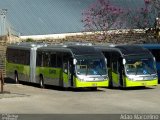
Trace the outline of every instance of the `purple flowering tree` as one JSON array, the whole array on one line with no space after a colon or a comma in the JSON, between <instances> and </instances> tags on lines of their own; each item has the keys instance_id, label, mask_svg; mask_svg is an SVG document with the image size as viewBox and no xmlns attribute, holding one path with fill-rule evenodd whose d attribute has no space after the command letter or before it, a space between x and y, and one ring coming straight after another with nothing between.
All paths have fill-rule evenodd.
<instances>
[{"instance_id":1,"label":"purple flowering tree","mask_svg":"<svg viewBox=\"0 0 160 120\"><path fill-rule=\"evenodd\" d=\"M84 24L85 31L97 32L101 32L101 34L98 38L98 39L103 40L107 38L107 36L113 34L111 33L106 32L111 29L121 29L124 23L125 16L124 18L124 16L126 13L125 9L122 8L117 6L112 5L109 1L110 0L97 0L96 2L92 4L86 9L82 12L82 17L83 15L82 21Z\"/></svg>"},{"instance_id":2,"label":"purple flowering tree","mask_svg":"<svg viewBox=\"0 0 160 120\"><path fill-rule=\"evenodd\" d=\"M153 6L156 10L158 12L158 17L160 17L160 0L148 0ZM146 0L147 1L147 0Z\"/></svg>"},{"instance_id":3,"label":"purple flowering tree","mask_svg":"<svg viewBox=\"0 0 160 120\"><path fill-rule=\"evenodd\" d=\"M157 10L155 10L155 5L158 10L160 5L159 0L144 0L144 6L140 8L135 9L127 8L122 7L113 5L109 0L98 0L92 4L86 9L82 12L82 21L84 24L85 31L89 31L94 32L101 31L101 35L98 37L100 40L104 40L109 36L114 35L114 31L113 33L108 33L107 31L112 29L119 30L126 28L129 29L134 29L134 28L138 29L142 29L149 28L154 25Z\"/></svg>"}]
</instances>

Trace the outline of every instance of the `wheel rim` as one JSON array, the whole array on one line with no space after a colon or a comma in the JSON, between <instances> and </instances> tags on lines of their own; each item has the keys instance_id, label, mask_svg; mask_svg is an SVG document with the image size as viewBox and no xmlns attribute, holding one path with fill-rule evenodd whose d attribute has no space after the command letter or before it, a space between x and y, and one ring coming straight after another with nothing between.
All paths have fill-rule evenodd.
<instances>
[{"instance_id":1,"label":"wheel rim","mask_svg":"<svg viewBox=\"0 0 160 120\"><path fill-rule=\"evenodd\" d=\"M40 80L40 86L42 89L43 85L42 80Z\"/></svg>"},{"instance_id":2,"label":"wheel rim","mask_svg":"<svg viewBox=\"0 0 160 120\"><path fill-rule=\"evenodd\" d=\"M19 76L15 75L15 82L18 83L18 77Z\"/></svg>"},{"instance_id":3,"label":"wheel rim","mask_svg":"<svg viewBox=\"0 0 160 120\"><path fill-rule=\"evenodd\" d=\"M40 87L43 88L44 88L44 85L42 77L40 77Z\"/></svg>"}]
</instances>

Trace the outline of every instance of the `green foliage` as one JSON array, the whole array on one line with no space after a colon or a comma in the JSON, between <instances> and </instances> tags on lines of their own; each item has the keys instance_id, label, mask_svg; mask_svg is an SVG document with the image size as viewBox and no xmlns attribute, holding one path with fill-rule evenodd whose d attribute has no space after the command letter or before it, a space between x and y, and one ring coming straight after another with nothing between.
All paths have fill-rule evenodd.
<instances>
[{"instance_id":1,"label":"green foliage","mask_svg":"<svg viewBox=\"0 0 160 120\"><path fill-rule=\"evenodd\" d=\"M28 42L34 42L34 40L35 39L29 38L25 41Z\"/></svg>"}]
</instances>

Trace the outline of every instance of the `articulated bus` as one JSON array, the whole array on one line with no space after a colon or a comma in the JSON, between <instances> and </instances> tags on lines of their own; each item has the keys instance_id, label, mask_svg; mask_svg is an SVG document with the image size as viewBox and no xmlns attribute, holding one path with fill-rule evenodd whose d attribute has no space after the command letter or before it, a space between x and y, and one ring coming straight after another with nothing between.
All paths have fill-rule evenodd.
<instances>
[{"instance_id":1,"label":"articulated bus","mask_svg":"<svg viewBox=\"0 0 160 120\"><path fill-rule=\"evenodd\" d=\"M141 46L148 49L153 55L155 57L156 61L156 65L158 76L159 82L160 84L160 44L142 44L139 46Z\"/></svg>"},{"instance_id":2,"label":"articulated bus","mask_svg":"<svg viewBox=\"0 0 160 120\"><path fill-rule=\"evenodd\" d=\"M28 43L22 43L18 44L13 44L7 47L7 53L6 68L7 76L16 80L16 82L21 81L25 81L35 83L39 83L40 87L44 87L45 83L47 85L52 85L57 86L78 88L79 87L88 87L92 89L97 89L97 87L107 87L108 85L108 80L107 61L106 59L101 52L96 50L93 46L85 45L76 45L70 44L66 45L62 44L56 45L47 45Z\"/></svg>"},{"instance_id":3,"label":"articulated bus","mask_svg":"<svg viewBox=\"0 0 160 120\"><path fill-rule=\"evenodd\" d=\"M106 46L100 45L98 45L94 47L96 48L103 52L104 55L107 59L108 72L109 80L109 86L112 87L127 87L146 86L154 86L158 84L158 80L157 76L155 59L151 53L146 49L139 46L133 45L110 45Z\"/></svg>"}]
</instances>

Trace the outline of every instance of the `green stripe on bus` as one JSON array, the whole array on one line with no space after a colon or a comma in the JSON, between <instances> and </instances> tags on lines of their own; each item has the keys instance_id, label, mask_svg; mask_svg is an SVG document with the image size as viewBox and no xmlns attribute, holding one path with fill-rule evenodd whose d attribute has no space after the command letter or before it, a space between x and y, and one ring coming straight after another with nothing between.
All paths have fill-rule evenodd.
<instances>
[{"instance_id":1,"label":"green stripe on bus","mask_svg":"<svg viewBox=\"0 0 160 120\"><path fill-rule=\"evenodd\" d=\"M30 66L26 65L17 64L11 63L6 62L6 72L10 72L14 73L14 72L16 69L18 73L24 74L28 76L30 75Z\"/></svg>"},{"instance_id":2,"label":"green stripe on bus","mask_svg":"<svg viewBox=\"0 0 160 120\"><path fill-rule=\"evenodd\" d=\"M36 76L41 75L39 74L43 74L43 77L52 78L61 78L62 76L62 69L61 68L57 68L45 67L36 67Z\"/></svg>"}]
</instances>

